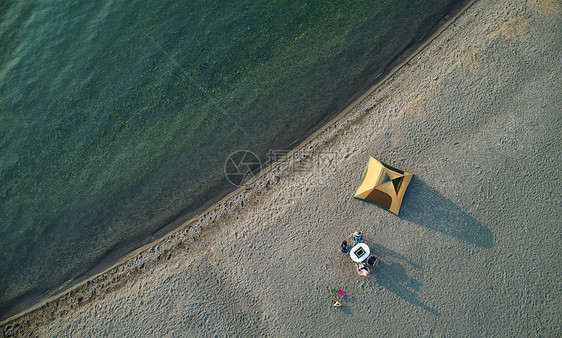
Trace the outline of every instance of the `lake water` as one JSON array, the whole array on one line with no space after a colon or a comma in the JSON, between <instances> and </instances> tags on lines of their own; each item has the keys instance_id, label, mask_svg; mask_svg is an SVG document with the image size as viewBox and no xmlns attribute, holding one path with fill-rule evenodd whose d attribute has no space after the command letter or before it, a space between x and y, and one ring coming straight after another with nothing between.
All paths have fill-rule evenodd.
<instances>
[{"instance_id":1,"label":"lake water","mask_svg":"<svg viewBox=\"0 0 562 338\"><path fill-rule=\"evenodd\" d=\"M447 15L457 10L465 2L444 0L397 1L272 1L264 3L205 1L167 2L141 1L8 1L0 3L0 318L4 318L51 294L66 282L92 272L102 262L110 262L146 242L160 229L236 188L226 180L223 170L228 155L240 149L250 150L264 160L269 149L287 150L365 90L385 67L422 38Z\"/></svg>"}]
</instances>

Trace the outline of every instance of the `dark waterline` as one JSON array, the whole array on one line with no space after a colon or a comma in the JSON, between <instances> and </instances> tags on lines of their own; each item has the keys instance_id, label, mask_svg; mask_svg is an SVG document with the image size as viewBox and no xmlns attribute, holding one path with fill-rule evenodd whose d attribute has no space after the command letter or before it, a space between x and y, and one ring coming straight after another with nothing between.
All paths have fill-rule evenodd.
<instances>
[{"instance_id":1,"label":"dark waterline","mask_svg":"<svg viewBox=\"0 0 562 338\"><path fill-rule=\"evenodd\" d=\"M271 4L266 6L173 4L181 8L135 2L104 8L88 3L35 6L15 3L1 5L2 22L9 22L0 31L2 42L8 52L0 56L0 160L1 206L0 247L3 257L0 267L0 319L7 317L106 268L127 253L165 234L236 188L225 180L222 170L227 155L239 149L250 149L265 161L267 150L292 148L355 99L415 45L466 2L458 1L383 2L367 5L350 1L345 3Z\"/></svg>"}]
</instances>

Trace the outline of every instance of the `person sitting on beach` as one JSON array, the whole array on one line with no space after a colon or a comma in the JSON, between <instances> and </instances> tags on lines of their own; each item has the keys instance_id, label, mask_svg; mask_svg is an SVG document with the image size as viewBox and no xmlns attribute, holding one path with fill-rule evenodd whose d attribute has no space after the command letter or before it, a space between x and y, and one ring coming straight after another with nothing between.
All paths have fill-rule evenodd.
<instances>
[{"instance_id":1,"label":"person sitting on beach","mask_svg":"<svg viewBox=\"0 0 562 338\"><path fill-rule=\"evenodd\" d=\"M362 276L366 276L370 274L370 273L369 269L364 262L359 262L361 263L357 263L357 272Z\"/></svg>"},{"instance_id":2,"label":"person sitting on beach","mask_svg":"<svg viewBox=\"0 0 562 338\"><path fill-rule=\"evenodd\" d=\"M355 240L355 244L357 244L361 243L363 234L362 233L362 232L358 230L359 231L355 231L352 235L353 239Z\"/></svg>"},{"instance_id":3,"label":"person sitting on beach","mask_svg":"<svg viewBox=\"0 0 562 338\"><path fill-rule=\"evenodd\" d=\"M349 253L351 248L351 246L346 243L348 242L344 240L344 242L343 240L340 246L340 249L342 253Z\"/></svg>"}]
</instances>

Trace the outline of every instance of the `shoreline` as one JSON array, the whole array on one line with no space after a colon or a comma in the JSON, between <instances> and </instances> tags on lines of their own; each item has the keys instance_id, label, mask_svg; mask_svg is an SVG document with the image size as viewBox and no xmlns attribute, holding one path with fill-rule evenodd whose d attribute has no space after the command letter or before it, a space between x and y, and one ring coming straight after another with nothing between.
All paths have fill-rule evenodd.
<instances>
[{"instance_id":1,"label":"shoreline","mask_svg":"<svg viewBox=\"0 0 562 338\"><path fill-rule=\"evenodd\" d=\"M520 335L548 336L560 331L560 271L551 265L559 260L560 231L556 221L562 217L559 199L561 190L555 179L536 184L545 171L559 173L560 147L559 74L561 6L551 1L539 0L523 4L501 4L480 0L363 101L294 152L289 160L268 168L241 193L224 201L193 225L163 239L133 258L35 311L24 315L0 329L0 335L70 336L133 335L141 336L172 335L288 335L339 336L351 331L358 335L447 335L469 336ZM399 217L354 200L351 196L368 154L415 173ZM335 246L358 225L382 261L369 279L359 278ZM337 153L337 170L290 171L309 151ZM346 293L341 311L330 311L330 288L343 287ZM310 270L311 254L316 268Z\"/></svg>"},{"instance_id":2,"label":"shoreline","mask_svg":"<svg viewBox=\"0 0 562 338\"><path fill-rule=\"evenodd\" d=\"M120 287L139 274L148 266L155 265L165 259L169 259L178 251L185 249L189 243L197 239L203 230L207 229L219 220L224 221L261 193L261 190L267 190L296 165L295 156L302 151L311 153L329 143L338 136L337 131L345 129L357 119L361 119L361 113L354 117L348 116L345 122L339 123L346 115L353 115L353 110L360 111L359 106L378 89L392 79L395 73L421 52L438 37L472 6L477 0L470 0L447 20L448 15L438 21L428 35L399 53L382 72L372 77L371 84L362 94L350 99L339 113L327 116L322 122L312 128L305 135L294 142L295 146L287 155L285 159L276 162L261 170L249 183L227 194L216 202L206 203L199 209L187 214L196 214L198 210L204 210L204 212L185 221L186 215L160 229L151 237L156 239L132 251L105 269L95 266L83 275L89 275L90 270L103 270L85 278L78 277L65 283L58 288L54 295L26 309L0 321L0 329L4 329L20 320L47 320L92 301L100 294ZM172 227L171 231L161 231ZM22 328L26 326L17 325ZM174 227L178 223L182 224ZM68 309L64 310L65 305Z\"/></svg>"}]
</instances>

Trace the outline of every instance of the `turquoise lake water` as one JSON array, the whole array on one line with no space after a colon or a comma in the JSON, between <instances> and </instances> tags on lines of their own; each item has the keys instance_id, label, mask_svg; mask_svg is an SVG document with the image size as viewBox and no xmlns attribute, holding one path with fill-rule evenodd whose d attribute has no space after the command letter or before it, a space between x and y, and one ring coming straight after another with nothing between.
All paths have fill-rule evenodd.
<instances>
[{"instance_id":1,"label":"turquoise lake water","mask_svg":"<svg viewBox=\"0 0 562 338\"><path fill-rule=\"evenodd\" d=\"M223 169L228 154L245 148L265 159L268 149L288 149L364 90L382 70L408 47L422 39L438 22L461 6L463 1L437 0L409 1L273 1L265 3L206 1L169 2L131 1L4 1L0 5L0 315L4 318L51 294L56 288L89 272L102 262L106 264L145 242L166 225L235 188L226 180Z\"/></svg>"}]
</instances>

